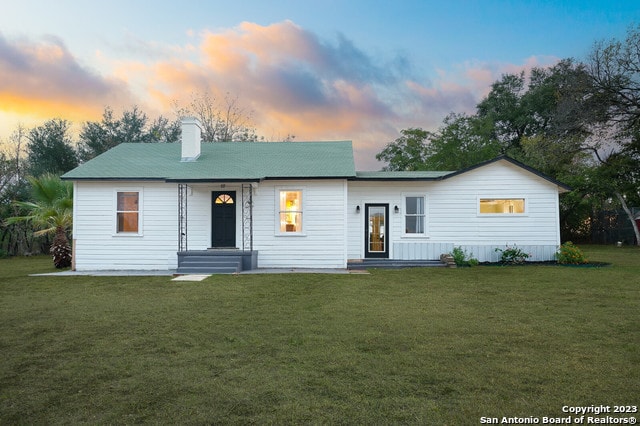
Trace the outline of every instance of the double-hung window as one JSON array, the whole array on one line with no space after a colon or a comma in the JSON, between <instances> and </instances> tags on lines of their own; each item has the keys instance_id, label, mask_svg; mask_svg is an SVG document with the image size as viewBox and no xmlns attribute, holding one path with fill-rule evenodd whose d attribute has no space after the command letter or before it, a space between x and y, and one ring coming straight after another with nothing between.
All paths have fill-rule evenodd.
<instances>
[{"instance_id":1,"label":"double-hung window","mask_svg":"<svg viewBox=\"0 0 640 426\"><path fill-rule=\"evenodd\" d=\"M283 234L293 233L302 234L303 214L303 194L302 190L279 190L279 215L278 219L279 225L279 232Z\"/></svg>"},{"instance_id":2,"label":"double-hung window","mask_svg":"<svg viewBox=\"0 0 640 426\"><path fill-rule=\"evenodd\" d=\"M116 232L119 234L140 234L140 192L136 191L118 191L116 197L117 197L116 220Z\"/></svg>"},{"instance_id":3,"label":"double-hung window","mask_svg":"<svg viewBox=\"0 0 640 426\"><path fill-rule=\"evenodd\" d=\"M405 196L405 218L405 234L414 235L424 235L426 232L426 220L425 207L426 203L425 196Z\"/></svg>"}]
</instances>

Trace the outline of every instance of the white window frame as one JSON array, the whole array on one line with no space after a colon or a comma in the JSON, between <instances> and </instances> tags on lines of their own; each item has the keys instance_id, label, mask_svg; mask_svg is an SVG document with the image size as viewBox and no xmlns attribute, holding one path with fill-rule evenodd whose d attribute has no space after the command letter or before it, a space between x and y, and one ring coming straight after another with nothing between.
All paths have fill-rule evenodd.
<instances>
[{"instance_id":1,"label":"white window frame","mask_svg":"<svg viewBox=\"0 0 640 426\"><path fill-rule=\"evenodd\" d=\"M402 196L402 230L402 238L423 238L428 237L428 198L427 194L423 193L403 193ZM413 198L423 198L424 202L424 211L423 215L424 221L423 226L425 231L421 233L407 233L406 230L407 206L407 198ZM417 216L416 214L411 216Z\"/></svg>"},{"instance_id":2,"label":"white window frame","mask_svg":"<svg viewBox=\"0 0 640 426\"><path fill-rule=\"evenodd\" d=\"M307 208L306 203L306 187L275 187L275 236L293 237L306 236L305 231L307 218L306 217L305 212ZM301 229L294 232L281 231L280 224L280 216L282 212L280 209L280 196L282 192L300 192L302 205L300 210L296 210L301 214L302 224Z\"/></svg>"},{"instance_id":3,"label":"white window frame","mask_svg":"<svg viewBox=\"0 0 640 426\"><path fill-rule=\"evenodd\" d=\"M477 217L523 217L528 216L528 196L524 194L519 194L517 195L508 195L486 196L478 196L476 203L477 213ZM481 200L523 200L523 213L481 213L480 204L481 206Z\"/></svg>"},{"instance_id":4,"label":"white window frame","mask_svg":"<svg viewBox=\"0 0 640 426\"><path fill-rule=\"evenodd\" d=\"M138 237L143 236L143 211L144 213L143 203L144 197L143 192L143 188L139 187L134 187L130 188L118 188L114 189L113 200L113 237ZM134 192L138 193L138 232L118 232L118 193L122 193L124 192Z\"/></svg>"}]
</instances>

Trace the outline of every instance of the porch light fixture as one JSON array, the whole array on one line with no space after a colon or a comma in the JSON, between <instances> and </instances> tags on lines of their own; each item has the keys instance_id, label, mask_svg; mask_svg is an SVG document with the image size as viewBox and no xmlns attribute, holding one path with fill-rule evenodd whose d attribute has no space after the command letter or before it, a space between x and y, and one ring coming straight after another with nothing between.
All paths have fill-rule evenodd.
<instances>
[{"instance_id":1,"label":"porch light fixture","mask_svg":"<svg viewBox=\"0 0 640 426\"><path fill-rule=\"evenodd\" d=\"M394 211L395 213L399 213L400 209L399 209L398 205L395 205L394 207Z\"/></svg>"},{"instance_id":2,"label":"porch light fixture","mask_svg":"<svg viewBox=\"0 0 640 426\"><path fill-rule=\"evenodd\" d=\"M356 213L360 213L360 207L358 204L356 207Z\"/></svg>"}]
</instances>

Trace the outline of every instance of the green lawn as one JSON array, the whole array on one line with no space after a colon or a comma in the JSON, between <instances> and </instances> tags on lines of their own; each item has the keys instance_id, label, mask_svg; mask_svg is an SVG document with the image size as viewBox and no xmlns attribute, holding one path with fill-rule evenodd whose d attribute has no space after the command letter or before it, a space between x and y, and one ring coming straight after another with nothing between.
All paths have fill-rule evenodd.
<instances>
[{"instance_id":1,"label":"green lawn","mask_svg":"<svg viewBox=\"0 0 640 426\"><path fill-rule=\"evenodd\" d=\"M448 269L372 270L370 275L343 275L301 274L214 276L202 282L171 282L169 277L27 277L28 273L52 271L49 258L19 258L0 261L0 424L154 423L187 424L301 424L479 424L480 417L533 416L565 417L563 405L640 405L640 248L591 247L586 250L590 260L614 263L605 268L578 268L551 266L495 267Z\"/></svg>"}]
</instances>

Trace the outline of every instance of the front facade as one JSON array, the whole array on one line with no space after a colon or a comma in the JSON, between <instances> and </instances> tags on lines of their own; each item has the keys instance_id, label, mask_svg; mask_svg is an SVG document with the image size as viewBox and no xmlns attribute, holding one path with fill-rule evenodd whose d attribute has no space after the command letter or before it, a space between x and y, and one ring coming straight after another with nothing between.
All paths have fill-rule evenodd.
<instances>
[{"instance_id":1,"label":"front facade","mask_svg":"<svg viewBox=\"0 0 640 426\"><path fill-rule=\"evenodd\" d=\"M100 182L79 181L74 184L74 257L76 270L152 270L173 269L177 267L177 252L214 249L253 251L258 253L259 267L311 267L346 268L346 180L300 181L267 181L254 186L235 183L195 184L184 185L186 201L186 231L180 248L179 217L179 184L143 181ZM251 209L246 206L250 194L252 202Z\"/></svg>"},{"instance_id":2,"label":"front facade","mask_svg":"<svg viewBox=\"0 0 640 426\"><path fill-rule=\"evenodd\" d=\"M74 261L76 270L172 270L178 267L179 253L202 252L232 252L253 253L255 268L346 268L348 261L371 258L414 260L432 260L460 245L481 261L496 261L500 255L494 249L515 245L532 255L531 260L551 260L560 242L558 194L569 188L509 158L500 158L460 172L354 172L351 142L285 143L221 143L200 145L198 123L191 121L183 129L183 144L123 144L68 173L62 178L74 181Z\"/></svg>"}]
</instances>

